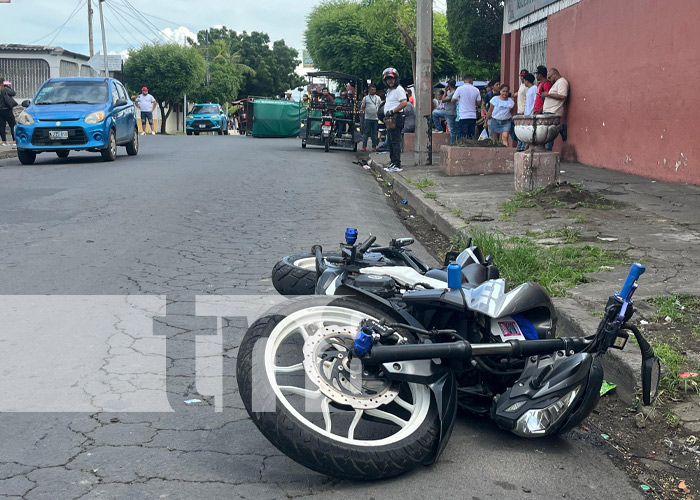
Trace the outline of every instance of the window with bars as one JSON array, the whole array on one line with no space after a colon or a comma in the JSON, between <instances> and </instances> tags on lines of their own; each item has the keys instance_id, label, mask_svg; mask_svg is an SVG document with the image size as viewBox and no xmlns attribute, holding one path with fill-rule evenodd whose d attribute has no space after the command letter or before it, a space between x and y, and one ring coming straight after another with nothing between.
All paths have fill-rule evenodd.
<instances>
[{"instance_id":1,"label":"window with bars","mask_svg":"<svg viewBox=\"0 0 700 500\"><path fill-rule=\"evenodd\" d=\"M542 21L522 28L521 35L520 68L525 68L529 71L534 74L538 65L542 65L546 66L547 40L547 19Z\"/></svg>"},{"instance_id":2,"label":"window with bars","mask_svg":"<svg viewBox=\"0 0 700 500\"><path fill-rule=\"evenodd\" d=\"M76 77L80 76L79 73L79 68L78 64L70 61L60 60L59 73L60 77Z\"/></svg>"},{"instance_id":3,"label":"window with bars","mask_svg":"<svg viewBox=\"0 0 700 500\"><path fill-rule=\"evenodd\" d=\"M12 82L13 88L16 92L18 97L16 100L32 98L41 85L50 77L50 67L48 62L42 59L6 58L0 58L0 75Z\"/></svg>"}]
</instances>

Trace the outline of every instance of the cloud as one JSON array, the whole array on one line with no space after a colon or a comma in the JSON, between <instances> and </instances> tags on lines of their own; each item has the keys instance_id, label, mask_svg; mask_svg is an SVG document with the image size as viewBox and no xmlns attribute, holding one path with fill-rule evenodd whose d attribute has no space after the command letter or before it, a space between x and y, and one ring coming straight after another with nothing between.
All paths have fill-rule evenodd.
<instances>
[{"instance_id":1,"label":"cloud","mask_svg":"<svg viewBox=\"0 0 700 500\"><path fill-rule=\"evenodd\" d=\"M187 38L189 37L196 41L196 34L184 26L181 26L173 30L170 28L166 28L160 32L164 41L169 42L174 42L180 45L185 46L187 43Z\"/></svg>"}]
</instances>

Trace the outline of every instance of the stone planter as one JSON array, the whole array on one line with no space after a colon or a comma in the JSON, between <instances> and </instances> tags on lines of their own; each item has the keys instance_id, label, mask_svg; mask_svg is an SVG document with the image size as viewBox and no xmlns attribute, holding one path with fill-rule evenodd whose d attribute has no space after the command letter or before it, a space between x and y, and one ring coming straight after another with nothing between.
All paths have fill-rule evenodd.
<instances>
[{"instance_id":1,"label":"stone planter","mask_svg":"<svg viewBox=\"0 0 700 500\"><path fill-rule=\"evenodd\" d=\"M432 149L433 153L438 153L442 145L449 145L449 141L450 133L432 133ZM415 151L415 133L406 133L403 137L403 151L407 153L411 153Z\"/></svg>"},{"instance_id":2,"label":"stone planter","mask_svg":"<svg viewBox=\"0 0 700 500\"><path fill-rule=\"evenodd\" d=\"M489 174L501 174L514 172L514 164L513 149L504 147L464 147L444 145L440 150L440 171L449 176Z\"/></svg>"},{"instance_id":3,"label":"stone planter","mask_svg":"<svg viewBox=\"0 0 700 500\"><path fill-rule=\"evenodd\" d=\"M558 183L560 179L560 156L558 152L544 151L536 151L519 152L514 154L514 170L515 188L516 192L531 191L535 189L553 184Z\"/></svg>"},{"instance_id":4,"label":"stone planter","mask_svg":"<svg viewBox=\"0 0 700 500\"><path fill-rule=\"evenodd\" d=\"M544 145L553 140L558 135L561 116L550 114L538 114L536 115L517 115L513 116L515 133L519 140L528 144L533 145L535 150L540 151L545 150Z\"/></svg>"}]
</instances>

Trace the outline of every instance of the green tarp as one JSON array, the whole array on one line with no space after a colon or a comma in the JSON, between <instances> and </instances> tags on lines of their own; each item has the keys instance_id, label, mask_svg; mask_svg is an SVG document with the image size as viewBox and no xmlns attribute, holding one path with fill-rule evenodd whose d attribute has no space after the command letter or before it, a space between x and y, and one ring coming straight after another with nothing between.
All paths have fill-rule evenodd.
<instances>
[{"instance_id":1,"label":"green tarp","mask_svg":"<svg viewBox=\"0 0 700 500\"><path fill-rule=\"evenodd\" d=\"M306 115L306 111L302 108L301 103L278 100L260 99L256 99L253 103L253 124L252 135L262 137L298 137L300 130L300 120Z\"/></svg>"}]
</instances>

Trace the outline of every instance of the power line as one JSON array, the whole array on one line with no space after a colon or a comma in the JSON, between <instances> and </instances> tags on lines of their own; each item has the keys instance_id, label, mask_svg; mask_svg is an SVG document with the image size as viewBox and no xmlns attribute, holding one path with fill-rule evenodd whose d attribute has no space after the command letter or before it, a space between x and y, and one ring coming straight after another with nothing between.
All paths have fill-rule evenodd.
<instances>
[{"instance_id":1,"label":"power line","mask_svg":"<svg viewBox=\"0 0 700 500\"><path fill-rule=\"evenodd\" d=\"M80 10L87 0L78 0L76 7L74 9L65 22L47 34L40 38L34 41L30 42L30 46L49 36L55 32L57 32L56 34L47 45L50 46L61 31L65 26L77 13Z\"/></svg>"},{"instance_id":2,"label":"power line","mask_svg":"<svg viewBox=\"0 0 700 500\"><path fill-rule=\"evenodd\" d=\"M128 34L133 37L134 36L132 32L126 26L122 21L123 20L127 22L130 26L144 37L149 43L152 39L131 23L127 17L123 13L119 11L108 2L104 2L105 4L115 16L115 17L122 27L124 27L124 31ZM125 39L125 40L129 45L133 45L133 42L130 42ZM120 36L124 39L120 32Z\"/></svg>"},{"instance_id":3,"label":"power line","mask_svg":"<svg viewBox=\"0 0 700 500\"><path fill-rule=\"evenodd\" d=\"M150 31L155 34L157 38L163 37L167 38L171 43L176 43L176 40L172 38L164 33L146 17L139 11L127 0L123 0L122 6L126 7L132 11L135 15L137 20L142 24Z\"/></svg>"},{"instance_id":4,"label":"power line","mask_svg":"<svg viewBox=\"0 0 700 500\"><path fill-rule=\"evenodd\" d=\"M121 32L121 31L116 28L111 22L107 16L104 16L105 20L110 26L129 46L133 46L133 42L131 42L124 37ZM125 27L121 21L118 17L115 16L115 19L124 27ZM105 1L105 5L108 6L111 10L111 8ZM125 32L129 33L128 32L128 30L125 28Z\"/></svg>"}]
</instances>

